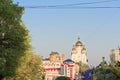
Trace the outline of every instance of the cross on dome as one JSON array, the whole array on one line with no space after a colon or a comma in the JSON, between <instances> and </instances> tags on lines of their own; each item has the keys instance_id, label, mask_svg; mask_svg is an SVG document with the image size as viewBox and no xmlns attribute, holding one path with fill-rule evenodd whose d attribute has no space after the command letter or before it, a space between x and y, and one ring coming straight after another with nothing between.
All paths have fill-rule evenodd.
<instances>
[{"instance_id":1,"label":"cross on dome","mask_svg":"<svg viewBox=\"0 0 120 80\"><path fill-rule=\"evenodd\" d=\"M78 37L78 41L80 41L80 37Z\"/></svg>"}]
</instances>

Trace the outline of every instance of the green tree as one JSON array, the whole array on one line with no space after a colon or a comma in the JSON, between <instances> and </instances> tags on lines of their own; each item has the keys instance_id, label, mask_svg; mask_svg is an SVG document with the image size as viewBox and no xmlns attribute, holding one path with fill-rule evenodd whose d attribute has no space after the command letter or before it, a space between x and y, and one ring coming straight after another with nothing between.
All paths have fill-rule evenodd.
<instances>
[{"instance_id":1,"label":"green tree","mask_svg":"<svg viewBox=\"0 0 120 80\"><path fill-rule=\"evenodd\" d=\"M80 72L84 72L90 67L88 65L83 63L80 61L77 63L79 66Z\"/></svg>"},{"instance_id":2,"label":"green tree","mask_svg":"<svg viewBox=\"0 0 120 80\"><path fill-rule=\"evenodd\" d=\"M26 28L21 19L22 16L24 11L24 8L19 6L18 4L14 4L12 0L0 0L0 80L38 80L39 77L39 80L43 80L40 78L44 76L43 75L44 69L40 66L41 64L41 59L33 54L30 49L31 49L30 40L29 32ZM33 56L35 61L32 63L31 63L33 59ZM41 76L38 76L39 75Z\"/></svg>"},{"instance_id":3,"label":"green tree","mask_svg":"<svg viewBox=\"0 0 120 80\"><path fill-rule=\"evenodd\" d=\"M119 67L120 67L120 61L117 61L116 66Z\"/></svg>"},{"instance_id":4,"label":"green tree","mask_svg":"<svg viewBox=\"0 0 120 80\"><path fill-rule=\"evenodd\" d=\"M68 77L62 76L57 77L55 80L70 80L70 78Z\"/></svg>"},{"instance_id":5,"label":"green tree","mask_svg":"<svg viewBox=\"0 0 120 80\"><path fill-rule=\"evenodd\" d=\"M95 70L94 68L94 74L93 75L94 79L92 80L117 80L117 76L113 73L110 67L104 59L106 58L103 57L102 59L104 60L99 64L98 68L97 66Z\"/></svg>"},{"instance_id":6,"label":"green tree","mask_svg":"<svg viewBox=\"0 0 120 80\"><path fill-rule=\"evenodd\" d=\"M14 3L10 0L0 0L0 59L3 59L1 60L6 62L1 62L5 64L1 64L0 62L1 66L5 66L0 69L0 77L2 78L6 76L14 76L16 72L16 68L20 65L19 59L23 56L26 55L26 51L30 48L29 41L28 31L23 24L21 19L23 12L24 8L22 7L20 7L16 4L12 4Z\"/></svg>"},{"instance_id":7,"label":"green tree","mask_svg":"<svg viewBox=\"0 0 120 80\"><path fill-rule=\"evenodd\" d=\"M96 68L93 75L94 79L92 80L117 80L117 76L112 72L110 68L104 69L100 68Z\"/></svg>"},{"instance_id":8,"label":"green tree","mask_svg":"<svg viewBox=\"0 0 120 80\"><path fill-rule=\"evenodd\" d=\"M119 66L115 66L118 64L114 65L111 65L110 67L113 73L120 79L120 67Z\"/></svg>"},{"instance_id":9,"label":"green tree","mask_svg":"<svg viewBox=\"0 0 120 80\"><path fill-rule=\"evenodd\" d=\"M44 74L45 76L44 71L44 70L41 64L42 64L41 58L39 56L33 54L27 58L29 59L27 63L24 64L24 62L20 68L18 68L17 73L15 77L13 77L13 80L15 79L20 80L44 80Z\"/></svg>"},{"instance_id":10,"label":"green tree","mask_svg":"<svg viewBox=\"0 0 120 80\"><path fill-rule=\"evenodd\" d=\"M102 69L104 69L108 67L108 65L106 61L105 62L105 57L102 57L103 61L101 62L99 66L101 66Z\"/></svg>"}]
</instances>

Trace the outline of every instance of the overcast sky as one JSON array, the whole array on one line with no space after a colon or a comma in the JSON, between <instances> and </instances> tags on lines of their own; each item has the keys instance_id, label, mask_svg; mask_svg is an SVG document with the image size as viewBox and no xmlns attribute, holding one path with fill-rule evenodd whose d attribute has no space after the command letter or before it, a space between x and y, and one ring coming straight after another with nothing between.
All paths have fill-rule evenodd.
<instances>
[{"instance_id":1,"label":"overcast sky","mask_svg":"<svg viewBox=\"0 0 120 80\"><path fill-rule=\"evenodd\" d=\"M111 49L118 48L118 45L120 45L120 8L114 9L116 8L71 8L67 9L63 8L53 8L55 9L50 8L46 9L47 8L25 8L25 12L22 18L26 26L30 32L30 33L32 40L32 44L35 53L40 55L44 57L44 58L48 57L51 51L55 51L61 54L65 54L66 58L70 58L71 54L71 50L73 46L77 41L78 36L80 36L80 40L85 46L87 50L87 54L89 62L89 64L93 65L97 65L101 62L102 56L106 57L106 60L109 61L109 54ZM14 0L15 3L19 1L19 5L24 6L40 6L59 5L73 4L86 3L97 2L102 1L105 3L88 4L80 5L76 5L79 6L83 6L92 7L96 6L105 7L103 6L112 7L118 7L120 4L120 0L86 0L88 1L82 0ZM105 2L103 1L110 1L112 2Z\"/></svg>"}]
</instances>

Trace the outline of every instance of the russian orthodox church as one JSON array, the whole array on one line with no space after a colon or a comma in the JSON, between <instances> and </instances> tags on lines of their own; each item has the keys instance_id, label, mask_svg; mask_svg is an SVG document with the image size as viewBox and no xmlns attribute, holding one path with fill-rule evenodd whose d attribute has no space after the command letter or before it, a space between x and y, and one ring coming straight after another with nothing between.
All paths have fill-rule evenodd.
<instances>
[{"instance_id":1,"label":"russian orthodox church","mask_svg":"<svg viewBox=\"0 0 120 80\"><path fill-rule=\"evenodd\" d=\"M72 49L71 55L71 59L76 63L77 63L81 61L81 63L86 64L88 64L87 56L87 52L85 47L82 42L81 42L79 37L78 36L78 40L75 44Z\"/></svg>"}]
</instances>

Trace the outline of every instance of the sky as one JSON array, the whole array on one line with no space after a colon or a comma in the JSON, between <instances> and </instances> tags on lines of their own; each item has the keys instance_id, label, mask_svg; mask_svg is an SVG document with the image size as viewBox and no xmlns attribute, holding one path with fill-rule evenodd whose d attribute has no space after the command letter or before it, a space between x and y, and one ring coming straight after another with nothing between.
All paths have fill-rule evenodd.
<instances>
[{"instance_id":1,"label":"sky","mask_svg":"<svg viewBox=\"0 0 120 80\"><path fill-rule=\"evenodd\" d=\"M109 58L110 50L118 48L119 45L120 47L120 8L26 8L29 6L40 6L61 5L72 4L87 3L103 1L112 1L110 2L106 2L102 3L92 4L76 5L80 7L82 6L89 7L99 6L100 7L120 7L120 0L114 0L116 1L110 0L86 0L88 1L82 0L14 0L14 4L15 3L19 2L19 5L25 7L25 11L23 15L22 19L27 28L30 32L31 39L31 43L33 47L35 54L43 56L45 58L49 57L49 55L52 51L57 52L61 54L65 54L66 58L71 58L71 51L73 46L77 41L78 36L80 37L80 41L84 44L87 50L87 54L89 65L98 65L102 59L103 55L105 57L106 61L110 62Z\"/></svg>"}]
</instances>

